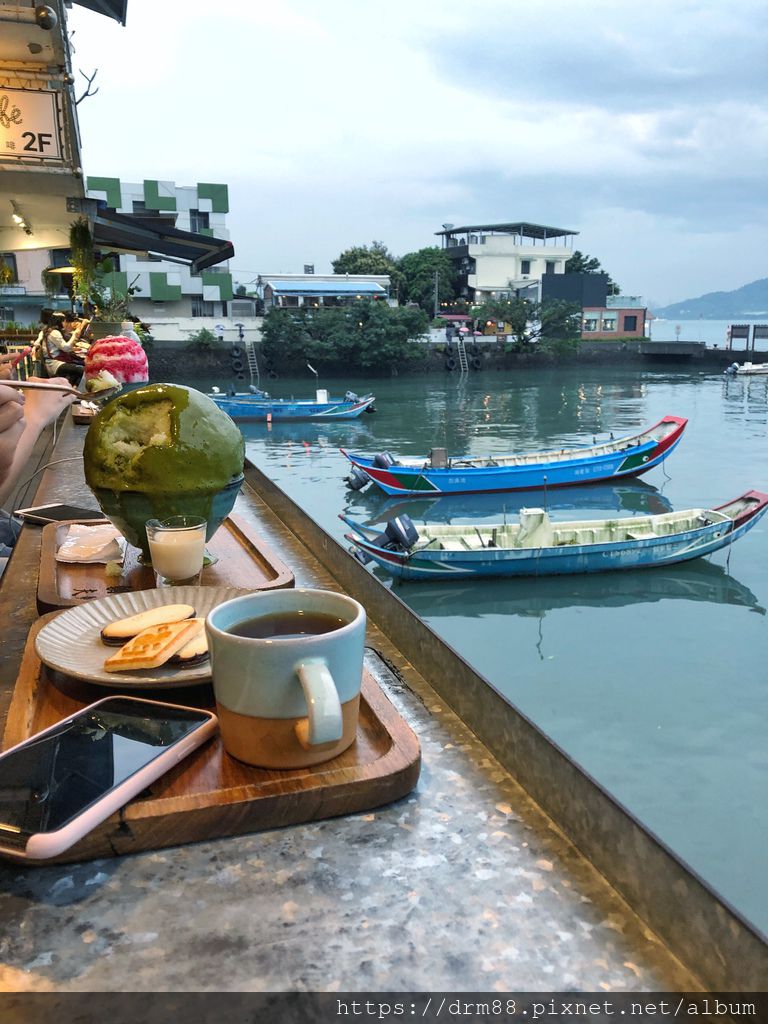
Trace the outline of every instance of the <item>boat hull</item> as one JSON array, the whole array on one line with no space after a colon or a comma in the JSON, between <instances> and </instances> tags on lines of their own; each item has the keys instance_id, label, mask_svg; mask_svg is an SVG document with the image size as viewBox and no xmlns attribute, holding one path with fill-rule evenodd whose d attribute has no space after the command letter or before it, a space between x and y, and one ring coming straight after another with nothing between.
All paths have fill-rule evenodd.
<instances>
[{"instance_id":1,"label":"boat hull","mask_svg":"<svg viewBox=\"0 0 768 1024\"><path fill-rule=\"evenodd\" d=\"M665 566L705 556L729 545L749 531L768 509L768 495L751 492L736 501L751 500L751 505L733 519L709 524L667 536L653 536L640 540L533 548L484 548L462 551L429 549L410 551L387 550L374 543L370 531L345 517L340 517L354 529L347 537L356 548L396 577L405 580L455 580L475 577L490 578L500 577L581 574Z\"/></svg>"},{"instance_id":2,"label":"boat hull","mask_svg":"<svg viewBox=\"0 0 768 1024\"><path fill-rule=\"evenodd\" d=\"M346 420L355 419L371 407L376 399L372 394L354 402L341 399L324 403L311 400L299 401L272 399L265 400L248 395L227 396L218 394L212 394L208 396L236 422L267 422L313 420Z\"/></svg>"},{"instance_id":3,"label":"boat hull","mask_svg":"<svg viewBox=\"0 0 768 1024\"><path fill-rule=\"evenodd\" d=\"M461 464L462 460L453 460L451 465L444 469L431 468L427 462L420 465L395 464L386 468L375 465L373 458L341 451L352 464L362 470L388 495L431 495L471 493L492 493L572 486L638 476L658 465L673 451L681 438L688 420L678 417L667 417L640 437L648 436L658 429L664 436L637 444L635 438L626 438L612 444L612 451L602 452L606 445L583 449L583 454L570 453L568 457L552 457L555 453L542 453L542 461L528 461L519 465L475 466Z\"/></svg>"}]
</instances>

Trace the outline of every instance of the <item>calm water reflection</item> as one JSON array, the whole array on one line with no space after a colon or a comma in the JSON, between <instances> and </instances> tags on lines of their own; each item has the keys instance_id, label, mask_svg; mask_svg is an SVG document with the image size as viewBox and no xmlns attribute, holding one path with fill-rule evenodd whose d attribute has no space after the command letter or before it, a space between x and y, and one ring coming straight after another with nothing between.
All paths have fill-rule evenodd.
<instances>
[{"instance_id":1,"label":"calm water reflection","mask_svg":"<svg viewBox=\"0 0 768 1024\"><path fill-rule=\"evenodd\" d=\"M446 584L399 584L396 592L500 690L731 902L760 926L768 927L768 893L762 881L767 828L765 716L768 583L768 524L764 521L729 551L677 568L593 576ZM686 436L666 464L635 483L551 492L545 500L554 519L636 514L719 504L751 488L768 489L768 380L726 380L718 374L585 368L508 374L478 373L462 383L450 375L375 381L378 412L354 423L246 426L249 456L336 537L344 536L339 511L378 523L406 507L416 520L494 521L525 506L544 504L542 493L393 502L377 491L353 493L343 483L348 468L337 447L421 455L436 445L455 453L499 453L583 443L613 433L634 433L670 412L690 418ZM275 395L311 394L313 381L275 381ZM351 382L320 382L344 392Z\"/></svg>"}]
</instances>

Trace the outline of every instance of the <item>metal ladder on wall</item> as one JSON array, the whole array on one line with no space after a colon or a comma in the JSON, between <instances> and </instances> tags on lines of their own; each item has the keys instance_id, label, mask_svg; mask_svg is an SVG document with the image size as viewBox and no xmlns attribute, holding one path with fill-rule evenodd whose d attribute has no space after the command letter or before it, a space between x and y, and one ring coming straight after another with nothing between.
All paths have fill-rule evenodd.
<instances>
[{"instance_id":1,"label":"metal ladder on wall","mask_svg":"<svg viewBox=\"0 0 768 1024\"><path fill-rule=\"evenodd\" d=\"M465 342L463 337L459 336L457 340L457 349L459 360L460 371L462 375L468 373L468 360L466 350Z\"/></svg>"},{"instance_id":2,"label":"metal ladder on wall","mask_svg":"<svg viewBox=\"0 0 768 1024\"><path fill-rule=\"evenodd\" d=\"M244 339L242 343L244 347L250 375L251 384L258 388L260 385L260 373L256 354L253 342L249 339Z\"/></svg>"}]
</instances>

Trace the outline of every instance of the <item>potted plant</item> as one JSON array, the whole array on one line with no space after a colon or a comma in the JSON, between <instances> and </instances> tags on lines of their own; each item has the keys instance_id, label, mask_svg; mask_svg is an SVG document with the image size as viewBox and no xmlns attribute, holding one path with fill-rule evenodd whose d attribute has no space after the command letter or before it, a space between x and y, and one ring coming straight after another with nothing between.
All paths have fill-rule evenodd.
<instances>
[{"instance_id":1,"label":"potted plant","mask_svg":"<svg viewBox=\"0 0 768 1024\"><path fill-rule=\"evenodd\" d=\"M89 301L94 310L89 333L93 340L123 334L123 324L127 323L132 330L133 326L130 311L130 301L138 290L135 286L138 274L124 292L117 287L110 262L105 260L98 270L91 287Z\"/></svg>"},{"instance_id":2,"label":"potted plant","mask_svg":"<svg viewBox=\"0 0 768 1024\"><path fill-rule=\"evenodd\" d=\"M130 300L138 290L134 287L136 279L124 290L118 287L112 261L108 258L103 260L94 249L92 233L87 218L81 217L72 223L69 235L72 269L72 286L73 296L79 299L86 310L92 311L89 333L93 340L120 334L122 324L130 321Z\"/></svg>"}]
</instances>

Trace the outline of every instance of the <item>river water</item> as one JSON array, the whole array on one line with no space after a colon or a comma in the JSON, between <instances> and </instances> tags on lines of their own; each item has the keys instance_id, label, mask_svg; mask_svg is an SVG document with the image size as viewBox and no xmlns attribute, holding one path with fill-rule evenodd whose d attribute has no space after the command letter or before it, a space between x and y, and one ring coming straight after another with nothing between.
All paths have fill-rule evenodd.
<instances>
[{"instance_id":1,"label":"river water","mask_svg":"<svg viewBox=\"0 0 768 1024\"><path fill-rule=\"evenodd\" d=\"M768 517L728 551L672 568L544 579L396 584L397 593L519 709L530 718L748 919L768 928L768 892L764 884L765 841L768 830L766 712L768 629ZM719 373L586 366L577 368L473 373L464 381L448 373L375 381L377 413L349 423L244 425L249 457L338 539L344 538L339 512L378 523L406 509L414 520L480 523L514 516L519 507L544 504L543 492L397 501L376 490L350 492L344 480L348 467L338 449L422 455L439 445L455 455L528 451L587 443L609 434L633 434L670 412L690 418L685 436L667 462L638 481L551 492L545 501L553 519L610 517L721 504L749 489L768 489L768 379L726 379ZM315 387L311 378L270 382L276 397L307 397ZM361 382L322 380L336 394Z\"/></svg>"}]
</instances>

